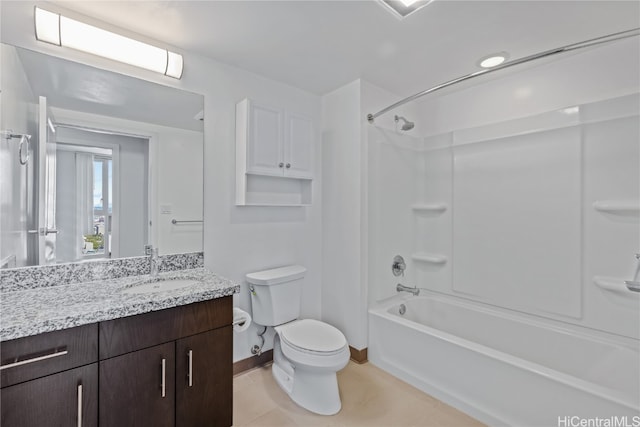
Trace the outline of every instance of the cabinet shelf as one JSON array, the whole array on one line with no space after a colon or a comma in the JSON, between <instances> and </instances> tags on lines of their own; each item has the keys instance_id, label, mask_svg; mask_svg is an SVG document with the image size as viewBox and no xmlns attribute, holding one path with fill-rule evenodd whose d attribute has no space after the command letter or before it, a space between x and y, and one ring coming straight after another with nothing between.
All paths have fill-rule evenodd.
<instances>
[{"instance_id":1,"label":"cabinet shelf","mask_svg":"<svg viewBox=\"0 0 640 427\"><path fill-rule=\"evenodd\" d=\"M293 207L310 206L312 198L312 180L269 176L263 175L246 174L242 190L236 194L236 206L258 206Z\"/></svg>"},{"instance_id":2,"label":"cabinet shelf","mask_svg":"<svg viewBox=\"0 0 640 427\"><path fill-rule=\"evenodd\" d=\"M271 175L260 173L250 172L246 172L246 175L251 176L267 176L280 177L280 175ZM287 178L289 179L306 180L311 181L314 179L310 177L284 177L286 180Z\"/></svg>"},{"instance_id":3,"label":"cabinet shelf","mask_svg":"<svg viewBox=\"0 0 640 427\"><path fill-rule=\"evenodd\" d=\"M415 261L439 265L447 263L447 257L443 255L423 252L419 252L411 255L411 258Z\"/></svg>"},{"instance_id":4,"label":"cabinet shelf","mask_svg":"<svg viewBox=\"0 0 640 427\"><path fill-rule=\"evenodd\" d=\"M417 203L412 205L411 204L411 209L416 213L444 213L447 209L447 205L442 203L434 203L430 204L422 203Z\"/></svg>"},{"instance_id":5,"label":"cabinet shelf","mask_svg":"<svg viewBox=\"0 0 640 427\"><path fill-rule=\"evenodd\" d=\"M622 215L638 215L640 212L640 201L628 200L603 200L594 202L592 206L596 210L600 212Z\"/></svg>"}]
</instances>

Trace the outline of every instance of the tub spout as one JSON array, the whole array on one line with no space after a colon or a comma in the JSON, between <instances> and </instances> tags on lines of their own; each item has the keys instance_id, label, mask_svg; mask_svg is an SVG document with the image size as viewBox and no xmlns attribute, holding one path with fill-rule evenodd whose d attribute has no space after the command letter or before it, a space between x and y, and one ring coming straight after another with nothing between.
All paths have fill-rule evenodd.
<instances>
[{"instance_id":1,"label":"tub spout","mask_svg":"<svg viewBox=\"0 0 640 427\"><path fill-rule=\"evenodd\" d=\"M408 287L398 283L396 287L397 292L407 292L411 293L415 296L419 296L420 290L416 287Z\"/></svg>"}]
</instances>

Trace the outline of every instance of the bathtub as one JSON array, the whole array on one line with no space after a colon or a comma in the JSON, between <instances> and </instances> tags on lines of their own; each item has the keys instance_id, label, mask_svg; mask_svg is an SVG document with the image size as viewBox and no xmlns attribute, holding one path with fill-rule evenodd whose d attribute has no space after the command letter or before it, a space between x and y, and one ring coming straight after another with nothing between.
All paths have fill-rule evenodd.
<instances>
[{"instance_id":1,"label":"bathtub","mask_svg":"<svg viewBox=\"0 0 640 427\"><path fill-rule=\"evenodd\" d=\"M431 395L490 425L543 426L572 426L581 419L607 418L624 427L640 427L640 357L638 341L535 318L531 316L516 314L429 292L426 296L398 296L369 309L369 360L374 364ZM407 311L400 315L401 304Z\"/></svg>"}]
</instances>

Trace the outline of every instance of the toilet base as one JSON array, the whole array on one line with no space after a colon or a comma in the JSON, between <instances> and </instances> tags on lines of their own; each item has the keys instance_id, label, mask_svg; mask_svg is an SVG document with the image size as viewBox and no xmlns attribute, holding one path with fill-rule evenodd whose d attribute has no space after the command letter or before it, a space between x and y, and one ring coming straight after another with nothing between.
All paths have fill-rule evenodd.
<instances>
[{"instance_id":1,"label":"toilet base","mask_svg":"<svg viewBox=\"0 0 640 427\"><path fill-rule=\"evenodd\" d=\"M289 375L285 370L275 363L272 366L272 373L277 383L289 396L298 405L312 412L322 415L333 415L339 412L341 408L341 403L338 386L336 373L331 373L305 372L299 369L294 370L293 376Z\"/></svg>"},{"instance_id":2,"label":"toilet base","mask_svg":"<svg viewBox=\"0 0 640 427\"><path fill-rule=\"evenodd\" d=\"M272 373L277 383L289 396L296 404L312 412L322 415L333 415L339 412L341 408L341 403L338 386L336 371L343 368L348 363L348 356L345 352L344 361L327 369L316 366L309 366L299 363L295 366L283 354L279 337L277 334L274 343L274 361L272 367Z\"/></svg>"}]
</instances>

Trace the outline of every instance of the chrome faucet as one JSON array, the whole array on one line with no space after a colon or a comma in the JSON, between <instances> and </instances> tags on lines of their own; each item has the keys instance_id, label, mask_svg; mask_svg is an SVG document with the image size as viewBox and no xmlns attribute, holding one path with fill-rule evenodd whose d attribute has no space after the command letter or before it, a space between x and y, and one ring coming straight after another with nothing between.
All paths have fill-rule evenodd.
<instances>
[{"instance_id":1,"label":"chrome faucet","mask_svg":"<svg viewBox=\"0 0 640 427\"><path fill-rule=\"evenodd\" d=\"M416 287L408 287L398 283L396 287L397 292L407 292L411 293L415 296L419 296L420 291L421 290Z\"/></svg>"},{"instance_id":2,"label":"chrome faucet","mask_svg":"<svg viewBox=\"0 0 640 427\"><path fill-rule=\"evenodd\" d=\"M154 247L150 245L145 245L145 254L149 256L149 273L151 278L157 278L159 270L158 248L154 248Z\"/></svg>"}]
</instances>

